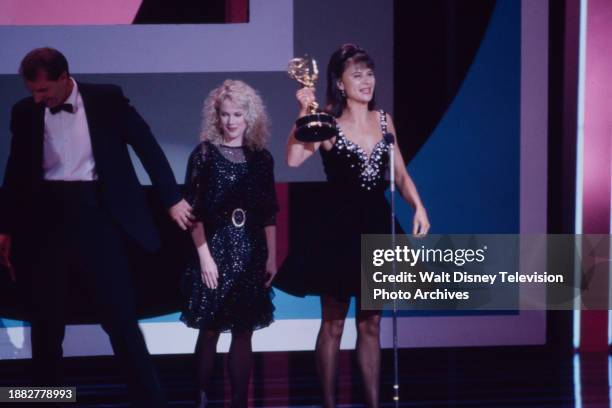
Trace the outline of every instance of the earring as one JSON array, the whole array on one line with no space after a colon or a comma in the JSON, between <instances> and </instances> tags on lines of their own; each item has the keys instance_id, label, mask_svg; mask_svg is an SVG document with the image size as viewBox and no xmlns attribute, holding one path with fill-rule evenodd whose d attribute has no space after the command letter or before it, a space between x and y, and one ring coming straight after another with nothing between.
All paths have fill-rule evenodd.
<instances>
[{"instance_id":1,"label":"earring","mask_svg":"<svg viewBox=\"0 0 612 408\"><path fill-rule=\"evenodd\" d=\"M346 98L346 95L344 90L342 88L340 91L342 98Z\"/></svg>"}]
</instances>

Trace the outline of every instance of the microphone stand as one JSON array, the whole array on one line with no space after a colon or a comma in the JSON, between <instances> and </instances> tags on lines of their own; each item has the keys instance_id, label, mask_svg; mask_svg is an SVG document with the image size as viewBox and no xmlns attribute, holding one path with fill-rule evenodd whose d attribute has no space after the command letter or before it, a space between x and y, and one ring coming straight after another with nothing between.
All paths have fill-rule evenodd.
<instances>
[{"instance_id":1,"label":"microphone stand","mask_svg":"<svg viewBox=\"0 0 612 408\"><path fill-rule=\"evenodd\" d=\"M390 170L390 199L391 213L390 217L391 227L391 247L395 249L396 243L395 212L395 175L394 171L395 165L395 147L396 147L394 134L386 133L384 136L385 141L389 144ZM394 395L393 399L395 408L399 408L399 378L398 355L398 341L397 318L397 300L393 299L392 319L393 339L393 354L394 376L394 383L393 387L394 391ZM392 264L392 274L396 275L396 262L394 257ZM396 288L396 284L394 280L393 285L393 291L395 292Z\"/></svg>"}]
</instances>

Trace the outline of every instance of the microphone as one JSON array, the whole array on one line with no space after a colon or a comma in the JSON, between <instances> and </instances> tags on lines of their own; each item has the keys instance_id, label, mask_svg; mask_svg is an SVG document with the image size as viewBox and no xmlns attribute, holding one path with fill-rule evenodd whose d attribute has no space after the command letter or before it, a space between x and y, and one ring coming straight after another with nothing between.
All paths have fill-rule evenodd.
<instances>
[{"instance_id":1,"label":"microphone","mask_svg":"<svg viewBox=\"0 0 612 408\"><path fill-rule=\"evenodd\" d=\"M392 133L386 132L383 136L384 140L389 146L389 163L390 185L390 204L391 209L390 216L390 224L392 247L395 248L396 244L395 215L395 137ZM399 408L399 384L398 351L397 304L397 300L393 299L392 320L393 355L394 375L394 395L393 399L395 408ZM396 261L392 262L392 274L395 275L396 271ZM393 288L395 291L396 285L394 280Z\"/></svg>"},{"instance_id":2,"label":"microphone","mask_svg":"<svg viewBox=\"0 0 612 408\"><path fill-rule=\"evenodd\" d=\"M389 171L390 177L390 189L392 196L395 191L395 176L394 172L395 164L395 137L391 132L386 132L383 136L384 141L389 145L390 173ZM392 208L394 203L393 196L392 198ZM393 216L394 218L394 213Z\"/></svg>"}]
</instances>

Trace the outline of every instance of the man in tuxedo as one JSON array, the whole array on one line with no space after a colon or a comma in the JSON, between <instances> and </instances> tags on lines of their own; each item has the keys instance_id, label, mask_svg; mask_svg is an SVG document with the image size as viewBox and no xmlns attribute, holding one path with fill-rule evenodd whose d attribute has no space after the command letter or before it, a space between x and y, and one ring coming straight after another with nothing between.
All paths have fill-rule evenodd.
<instances>
[{"instance_id":1,"label":"man in tuxedo","mask_svg":"<svg viewBox=\"0 0 612 408\"><path fill-rule=\"evenodd\" d=\"M191 207L183 200L168 162L146 123L117 86L80 83L71 78L66 58L53 48L41 48L30 51L21 62L20 73L31 96L20 101L13 106L10 126L12 137L0 204L0 262L11 271L12 278L27 289L31 328L32 358L36 386L61 384L62 342L64 338L67 288L74 285L88 295L126 375L134 401L142 407L165 407L166 403L137 323L132 282L126 254L126 245L130 240L146 250L155 251L161 244L128 152L128 144L132 147L149 175L160 199L179 226L185 230L192 223Z\"/></svg>"}]
</instances>

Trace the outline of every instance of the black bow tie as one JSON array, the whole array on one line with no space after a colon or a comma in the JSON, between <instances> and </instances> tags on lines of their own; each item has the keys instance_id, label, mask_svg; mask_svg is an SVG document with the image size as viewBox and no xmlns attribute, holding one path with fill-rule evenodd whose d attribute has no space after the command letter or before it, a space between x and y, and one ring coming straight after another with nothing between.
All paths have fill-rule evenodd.
<instances>
[{"instance_id":1,"label":"black bow tie","mask_svg":"<svg viewBox=\"0 0 612 408\"><path fill-rule=\"evenodd\" d=\"M74 109L72 104L65 103L55 107L49 108L51 113L52 114L56 114L62 110L70 113L74 113Z\"/></svg>"}]
</instances>

